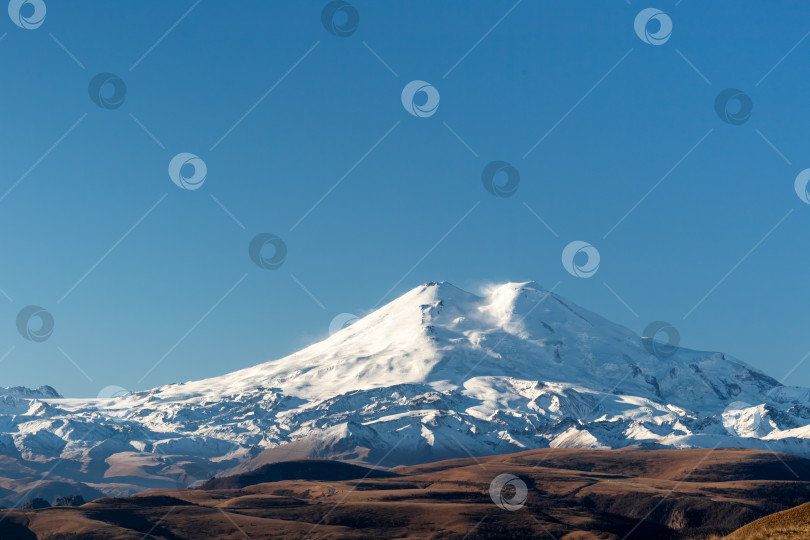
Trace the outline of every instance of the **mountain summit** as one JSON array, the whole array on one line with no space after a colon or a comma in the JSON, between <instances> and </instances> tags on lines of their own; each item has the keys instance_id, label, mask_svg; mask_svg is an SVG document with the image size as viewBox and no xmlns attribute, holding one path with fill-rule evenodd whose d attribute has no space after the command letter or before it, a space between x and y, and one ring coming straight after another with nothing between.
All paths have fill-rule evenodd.
<instances>
[{"instance_id":1,"label":"mountain summit","mask_svg":"<svg viewBox=\"0 0 810 540\"><path fill-rule=\"evenodd\" d=\"M412 290L327 339L290 356L216 378L155 390L165 398L176 393L225 394L266 386L278 387L287 395L309 400L333 397L338 387L343 393L389 387L399 384L426 384L435 390L460 393L472 397L477 384L488 378L509 379L584 386L589 389L618 394L630 394L683 406L728 404L732 400L756 400L779 383L742 362L718 353L707 353L680 349L666 359L650 354L639 336L532 283L509 283L490 287L483 296L471 294L445 282L430 282Z\"/></svg>"},{"instance_id":2,"label":"mountain summit","mask_svg":"<svg viewBox=\"0 0 810 540\"><path fill-rule=\"evenodd\" d=\"M654 355L639 336L531 282L494 285L478 296L444 282L429 282L410 291L330 337L289 356L218 377L162 387L104 400L60 399L57 394L0 393L0 451L27 472L45 470L59 458L65 461L57 480L81 484L89 490L115 495L178 483L183 485L227 471L242 472L275 461L308 457L326 457L380 466L421 463L460 456L497 454L544 447L581 447L585 448L741 446L810 455L810 390L784 386L755 368L721 353L677 349ZM19 489L19 478L13 486L0 480L0 488Z\"/></svg>"}]
</instances>

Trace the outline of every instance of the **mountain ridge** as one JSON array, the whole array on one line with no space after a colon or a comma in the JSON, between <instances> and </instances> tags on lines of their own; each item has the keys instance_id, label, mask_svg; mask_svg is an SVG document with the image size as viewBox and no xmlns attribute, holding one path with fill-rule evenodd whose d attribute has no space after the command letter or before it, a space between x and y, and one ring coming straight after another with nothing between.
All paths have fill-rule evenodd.
<instances>
[{"instance_id":1,"label":"mountain ridge","mask_svg":"<svg viewBox=\"0 0 810 540\"><path fill-rule=\"evenodd\" d=\"M367 466L393 467L472 455L504 454L532 448L663 448L739 446L810 456L810 390L786 386L746 363L722 353L678 348L659 355L638 335L532 282L492 285L477 296L446 282L428 282L415 288L323 340L286 357L215 377L95 400L0 395L0 453L15 461L17 480L0 480L0 487L16 492L57 460L63 460L61 481L78 482L110 495L120 495L221 474L240 473L273 462L304 458L335 458Z\"/></svg>"}]
</instances>

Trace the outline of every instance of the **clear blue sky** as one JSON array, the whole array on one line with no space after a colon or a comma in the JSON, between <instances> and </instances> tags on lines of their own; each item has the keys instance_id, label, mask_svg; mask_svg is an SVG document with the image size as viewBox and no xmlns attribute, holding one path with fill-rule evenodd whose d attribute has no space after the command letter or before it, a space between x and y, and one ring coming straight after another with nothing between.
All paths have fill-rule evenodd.
<instances>
[{"instance_id":1,"label":"clear blue sky","mask_svg":"<svg viewBox=\"0 0 810 540\"><path fill-rule=\"evenodd\" d=\"M810 209L794 193L794 177L810 165L808 78L810 40L799 43L810 29L810 7L795 2L663 1L654 5L672 18L673 32L664 45L648 45L635 34L633 22L645 3L608 0L582 2L352 1L360 17L356 32L344 38L328 33L320 19L325 2L74 2L47 0L47 16L38 29L21 29L5 16L0 25L0 153L0 232L0 323L0 386L51 384L66 396L93 396L110 384L134 390L221 374L285 355L326 336L329 323L339 312L366 313L392 288L385 301L426 280L447 280L469 290L491 281L536 281L556 292L640 333L651 320L667 320L679 329L683 346L728 352L781 379L809 350ZM598 272L589 279L574 278L561 266L561 250L574 239L592 243L602 255ZM182 151L200 156L209 171L202 188L186 191L171 183L167 170L171 158ZM259 233L274 233L288 245L287 259L278 270L262 270L248 257L248 243ZM430 117L411 116L402 106L400 91L413 79L431 83L441 95L439 109ZM31 303L48 309L55 321L53 334L43 342L26 341L16 330L17 313ZM726 124L715 114L714 97L730 86L750 95L754 112L744 125ZM100 109L88 96L88 83L99 72L114 73L127 84L124 103L116 109ZM513 164L521 183L512 198L493 197L482 185L481 172L494 159ZM810 359L786 382L810 386ZM605 239L605 234L657 183L657 187ZM291 229L345 174L343 181L298 225ZM557 233L550 233L528 206Z\"/></svg>"}]
</instances>

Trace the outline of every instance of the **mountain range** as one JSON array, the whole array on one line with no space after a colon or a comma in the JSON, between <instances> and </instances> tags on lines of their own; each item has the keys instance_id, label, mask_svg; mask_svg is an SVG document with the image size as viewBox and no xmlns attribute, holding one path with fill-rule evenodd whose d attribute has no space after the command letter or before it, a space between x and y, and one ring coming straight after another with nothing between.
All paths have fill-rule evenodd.
<instances>
[{"instance_id":1,"label":"mountain range","mask_svg":"<svg viewBox=\"0 0 810 540\"><path fill-rule=\"evenodd\" d=\"M49 385L33 390L17 387L0 391L0 504L13 507L35 496L50 500L75 493L89 500L103 495L123 496L149 489L194 485L212 477L244 473L269 463L302 458L327 458L382 468L463 457L503 454L538 448L692 448L745 447L810 457L810 389L786 386L753 367L724 353L662 347L533 283L505 283L474 295L445 282L430 282L415 288L326 339L289 356L217 377L97 399L64 399Z\"/></svg>"}]
</instances>

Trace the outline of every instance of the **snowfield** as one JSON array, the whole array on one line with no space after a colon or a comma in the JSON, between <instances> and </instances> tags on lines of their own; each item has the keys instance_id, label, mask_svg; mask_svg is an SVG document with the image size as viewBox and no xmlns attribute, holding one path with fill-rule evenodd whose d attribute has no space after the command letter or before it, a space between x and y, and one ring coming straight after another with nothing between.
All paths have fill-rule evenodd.
<instances>
[{"instance_id":1,"label":"snowfield","mask_svg":"<svg viewBox=\"0 0 810 540\"><path fill-rule=\"evenodd\" d=\"M109 399L62 399L51 387L0 389L0 471L0 504L15 504L17 492L52 494L119 495L156 487L186 485L225 471L246 470L269 461L306 457L332 457L383 466L421 463L439 459L505 453L541 447L618 448L633 445L645 447L747 447L810 456L810 389L786 387L757 369L724 354L680 349L666 358L650 354L638 335L531 283L505 283L478 297L447 283L428 283L416 288L323 341L287 357L214 378L166 386Z\"/></svg>"}]
</instances>

